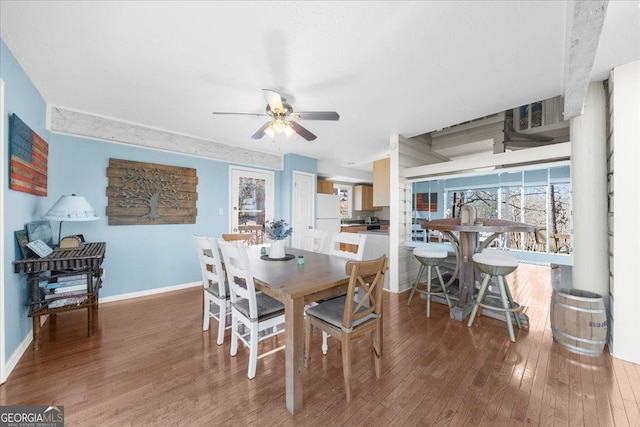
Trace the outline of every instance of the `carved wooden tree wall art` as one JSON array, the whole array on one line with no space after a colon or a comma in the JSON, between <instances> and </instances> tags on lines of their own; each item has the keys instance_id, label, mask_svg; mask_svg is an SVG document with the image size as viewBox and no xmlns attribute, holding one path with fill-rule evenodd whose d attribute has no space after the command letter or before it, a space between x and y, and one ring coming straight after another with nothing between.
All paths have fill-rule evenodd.
<instances>
[{"instance_id":1,"label":"carved wooden tree wall art","mask_svg":"<svg viewBox=\"0 0 640 427\"><path fill-rule=\"evenodd\" d=\"M109 225L172 224L194 224L196 219L197 181L196 169L157 164L139 162L110 158L107 170L108 183L107 192L108 202L107 213Z\"/></svg>"}]
</instances>

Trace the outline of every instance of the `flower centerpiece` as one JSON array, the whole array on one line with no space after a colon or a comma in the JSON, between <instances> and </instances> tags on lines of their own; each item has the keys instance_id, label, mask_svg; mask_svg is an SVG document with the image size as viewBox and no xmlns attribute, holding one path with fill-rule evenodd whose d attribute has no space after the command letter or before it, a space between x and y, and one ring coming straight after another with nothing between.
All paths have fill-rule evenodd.
<instances>
[{"instance_id":1,"label":"flower centerpiece","mask_svg":"<svg viewBox=\"0 0 640 427\"><path fill-rule=\"evenodd\" d=\"M276 220L270 221L265 221L265 233L268 239L272 241L270 245L269 254L269 258L284 258L286 254L285 253L284 239L291 235L293 230L284 219Z\"/></svg>"}]
</instances>

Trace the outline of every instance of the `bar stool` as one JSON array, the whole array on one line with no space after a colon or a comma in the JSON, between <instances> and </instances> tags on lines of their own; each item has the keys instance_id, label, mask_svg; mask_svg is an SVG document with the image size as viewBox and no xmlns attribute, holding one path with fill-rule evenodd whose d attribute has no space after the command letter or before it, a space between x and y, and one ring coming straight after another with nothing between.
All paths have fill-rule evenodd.
<instances>
[{"instance_id":1,"label":"bar stool","mask_svg":"<svg viewBox=\"0 0 640 427\"><path fill-rule=\"evenodd\" d=\"M417 277L410 294L407 305L411 303L413 296L416 291L422 294L426 295L426 316L430 318L430 308L431 296L441 296L445 298L449 309L451 309L451 305L447 289L445 286L439 267L447 257L447 252L434 250L430 250L426 248L417 247L413 249L413 254L421 264ZM432 291L432 268L435 268L440 284L440 288ZM419 289L420 280L425 269L427 269L427 276L426 289Z\"/></svg>"},{"instance_id":2,"label":"bar stool","mask_svg":"<svg viewBox=\"0 0 640 427\"><path fill-rule=\"evenodd\" d=\"M474 264L484 273L484 278L481 285L479 293L476 298L468 323L468 327L471 327L480 307L495 311L504 312L506 325L511 341L515 343L515 337L511 317L513 311L518 328L521 328L521 320L516 312L520 310L520 306L514 302L508 286L506 280L505 276L514 271L518 266L518 260L511 255L503 254L477 253L473 255ZM497 277L499 294L502 303L502 307L486 304L485 301L491 277Z\"/></svg>"}]
</instances>

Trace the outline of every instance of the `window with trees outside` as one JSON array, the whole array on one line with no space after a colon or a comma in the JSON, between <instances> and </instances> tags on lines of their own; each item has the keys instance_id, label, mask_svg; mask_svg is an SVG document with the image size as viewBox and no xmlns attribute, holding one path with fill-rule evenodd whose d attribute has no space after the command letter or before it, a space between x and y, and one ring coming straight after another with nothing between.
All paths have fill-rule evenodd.
<instances>
[{"instance_id":1,"label":"window with trees outside","mask_svg":"<svg viewBox=\"0 0 640 427\"><path fill-rule=\"evenodd\" d=\"M493 243L506 248L540 252L566 254L571 253L571 196L570 167L567 163L558 166L516 171L510 170L482 175L469 176L414 183L412 188L415 194L436 192L443 206L433 211L414 203L414 218L425 220L460 216L460 208L466 205L475 207L478 217L503 219L527 223L536 226L537 233L507 233Z\"/></svg>"}]
</instances>

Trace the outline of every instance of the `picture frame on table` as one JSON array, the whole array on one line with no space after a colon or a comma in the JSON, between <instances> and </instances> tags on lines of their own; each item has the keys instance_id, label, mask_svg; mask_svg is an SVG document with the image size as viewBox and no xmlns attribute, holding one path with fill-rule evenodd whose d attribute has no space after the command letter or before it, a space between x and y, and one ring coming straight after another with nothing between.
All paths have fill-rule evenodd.
<instances>
[{"instance_id":1,"label":"picture frame on table","mask_svg":"<svg viewBox=\"0 0 640 427\"><path fill-rule=\"evenodd\" d=\"M41 240L42 241L49 246L53 246L52 232L50 222L45 220L40 221L34 221L26 224L26 229L29 241L30 242L37 240Z\"/></svg>"},{"instance_id":2,"label":"picture frame on table","mask_svg":"<svg viewBox=\"0 0 640 427\"><path fill-rule=\"evenodd\" d=\"M24 229L22 230L18 230L14 232L15 237L19 247L21 255L23 260L29 258L30 253L28 248L26 247L29 242L27 233Z\"/></svg>"}]
</instances>

